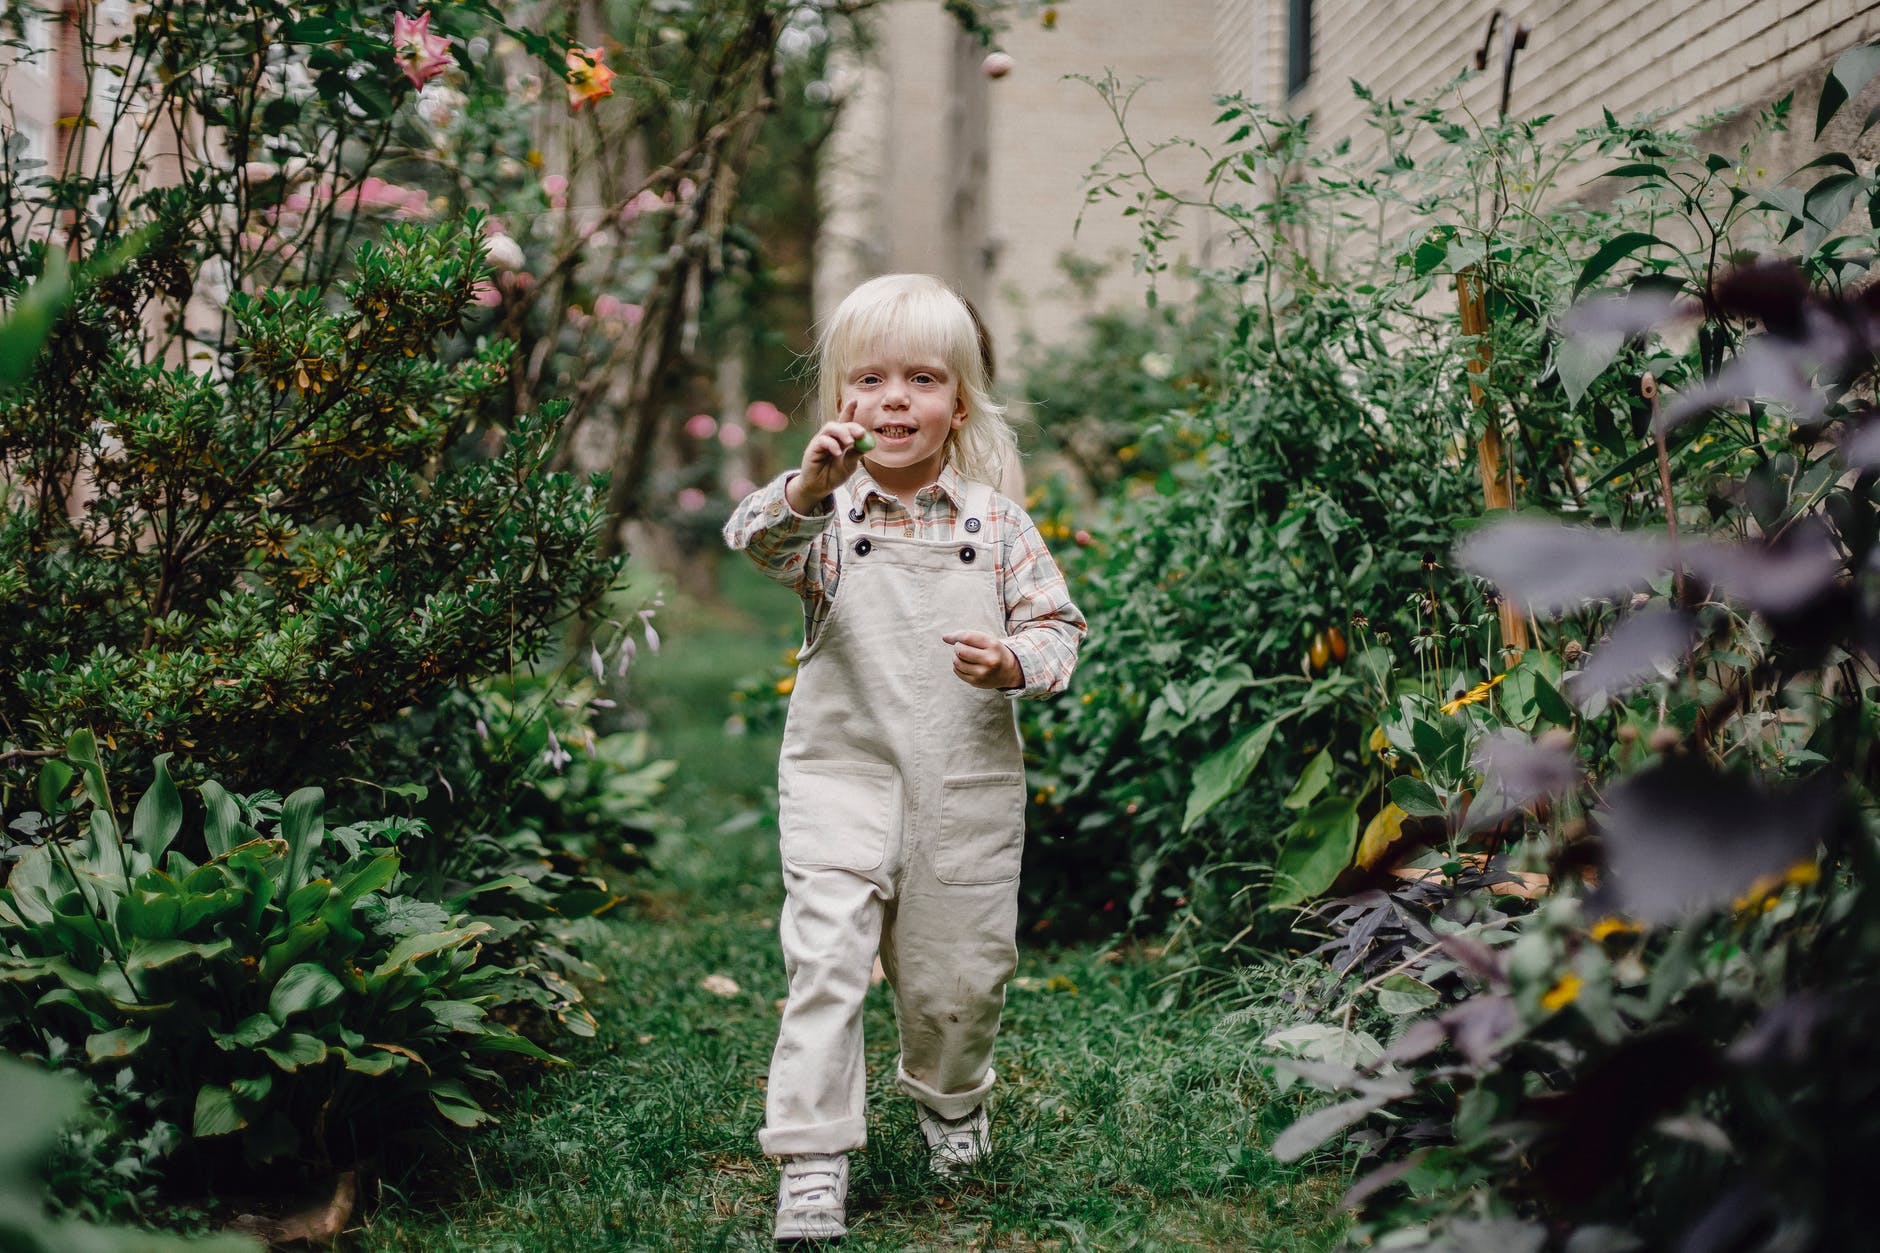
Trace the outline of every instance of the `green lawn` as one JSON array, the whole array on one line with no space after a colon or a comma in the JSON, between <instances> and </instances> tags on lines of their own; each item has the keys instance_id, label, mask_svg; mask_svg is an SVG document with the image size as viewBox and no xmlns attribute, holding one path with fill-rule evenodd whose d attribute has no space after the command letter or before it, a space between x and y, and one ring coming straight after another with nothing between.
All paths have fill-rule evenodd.
<instances>
[{"instance_id":1,"label":"green lawn","mask_svg":"<svg viewBox=\"0 0 1880 1253\"><path fill-rule=\"evenodd\" d=\"M775 735L725 736L731 685L765 673L795 638L793 598L729 563L723 605L671 604L660 614L665 650L635 663L628 694L647 713L661 753L680 760L671 801L684 827L655 850L655 864L612 925L607 984L592 990L599 1037L564 1051L575 1064L519 1091L500 1128L439 1148L407 1175L389 1174L352 1235L359 1250L473 1250L756 1249L768 1247L776 1170L756 1149L764 1081L784 980L773 929L781 897L774 832L762 797L774 779ZM889 990L877 986L867 1006L871 1074L870 1143L854 1160L849 1249L1303 1250L1328 1248L1343 1225L1333 1209L1343 1178L1275 1165L1258 1147L1293 1115L1249 1063L1257 1030L1224 1022L1227 1004L1189 1005L1170 967L1097 947L1025 953L1000 1042L992 1159L963 1180L942 1182L927 1173L911 1107L890 1083L894 1046ZM714 974L736 982L729 996L702 986Z\"/></svg>"}]
</instances>

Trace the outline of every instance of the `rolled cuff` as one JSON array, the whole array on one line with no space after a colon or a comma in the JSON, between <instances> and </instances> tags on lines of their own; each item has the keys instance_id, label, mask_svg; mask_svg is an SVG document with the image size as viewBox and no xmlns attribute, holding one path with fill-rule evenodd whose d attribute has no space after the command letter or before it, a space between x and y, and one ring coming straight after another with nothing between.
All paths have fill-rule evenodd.
<instances>
[{"instance_id":1,"label":"rolled cuff","mask_svg":"<svg viewBox=\"0 0 1880 1253\"><path fill-rule=\"evenodd\" d=\"M803 1154L831 1154L860 1149L866 1145L866 1127L864 1117L853 1117L805 1127L765 1128L759 1132L760 1148L765 1155L776 1157Z\"/></svg>"},{"instance_id":2,"label":"rolled cuff","mask_svg":"<svg viewBox=\"0 0 1880 1253\"><path fill-rule=\"evenodd\" d=\"M896 1070L898 1083L904 1092L945 1119L954 1120L964 1117L982 1104L996 1080L996 1072L989 1066L982 1081L965 1091L954 1093L941 1093L910 1075L897 1057Z\"/></svg>"}]
</instances>

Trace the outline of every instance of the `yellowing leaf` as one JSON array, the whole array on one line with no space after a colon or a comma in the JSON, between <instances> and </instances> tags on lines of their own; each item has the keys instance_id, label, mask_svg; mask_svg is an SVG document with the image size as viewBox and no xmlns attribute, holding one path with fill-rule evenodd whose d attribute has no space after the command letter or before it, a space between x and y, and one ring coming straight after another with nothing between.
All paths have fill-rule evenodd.
<instances>
[{"instance_id":1,"label":"yellowing leaf","mask_svg":"<svg viewBox=\"0 0 1880 1253\"><path fill-rule=\"evenodd\" d=\"M1408 814L1395 802L1388 802L1368 823L1361 837L1354 862L1359 868L1368 870L1374 867L1389 847L1401 838L1403 824Z\"/></svg>"}]
</instances>

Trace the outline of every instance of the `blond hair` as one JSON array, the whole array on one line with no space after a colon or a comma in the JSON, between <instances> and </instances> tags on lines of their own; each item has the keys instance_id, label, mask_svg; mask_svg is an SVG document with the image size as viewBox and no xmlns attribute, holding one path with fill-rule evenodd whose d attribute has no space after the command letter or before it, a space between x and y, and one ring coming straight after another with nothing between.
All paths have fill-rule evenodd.
<instances>
[{"instance_id":1,"label":"blond hair","mask_svg":"<svg viewBox=\"0 0 1880 1253\"><path fill-rule=\"evenodd\" d=\"M887 352L908 358L938 360L957 380L967 413L966 421L947 435L946 451L955 469L963 476L997 487L1007 466L1018 464L1017 442L1005 409L991 393L990 344L977 317L963 296L937 277L921 274L890 274L867 280L852 291L826 320L817 338L819 424L839 420L840 383L860 355Z\"/></svg>"}]
</instances>

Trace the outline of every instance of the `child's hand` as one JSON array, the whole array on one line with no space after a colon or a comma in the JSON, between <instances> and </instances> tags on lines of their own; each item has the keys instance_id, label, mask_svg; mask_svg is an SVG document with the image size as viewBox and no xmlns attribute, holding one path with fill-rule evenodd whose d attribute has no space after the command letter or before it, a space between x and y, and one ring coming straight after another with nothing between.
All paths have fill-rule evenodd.
<instances>
[{"instance_id":1,"label":"child's hand","mask_svg":"<svg viewBox=\"0 0 1880 1253\"><path fill-rule=\"evenodd\" d=\"M849 478L860 464L863 449L857 443L870 433L853 420L858 404L852 400L844 407L842 420L825 424L809 442L805 449L799 475L789 481L786 491L790 505L800 514L807 514L819 507L821 501Z\"/></svg>"},{"instance_id":2,"label":"child's hand","mask_svg":"<svg viewBox=\"0 0 1880 1253\"><path fill-rule=\"evenodd\" d=\"M978 631L957 631L942 636L943 642L954 646L953 673L971 686L992 690L1015 688L1023 685L1023 673L1017 658L1009 648L992 635Z\"/></svg>"}]
</instances>

